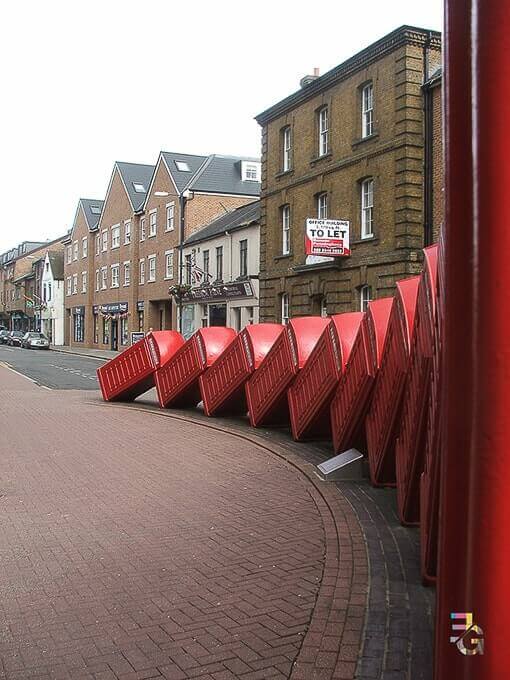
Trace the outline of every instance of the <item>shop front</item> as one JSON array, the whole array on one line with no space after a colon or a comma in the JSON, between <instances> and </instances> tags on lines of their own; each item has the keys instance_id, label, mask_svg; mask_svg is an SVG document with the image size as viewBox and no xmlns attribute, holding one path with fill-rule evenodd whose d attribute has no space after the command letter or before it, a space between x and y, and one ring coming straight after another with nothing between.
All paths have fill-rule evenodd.
<instances>
[{"instance_id":1,"label":"shop front","mask_svg":"<svg viewBox=\"0 0 510 680\"><path fill-rule=\"evenodd\" d=\"M85 306L77 306L72 308L72 325L73 341L76 343L83 343L85 335Z\"/></svg>"},{"instance_id":2,"label":"shop front","mask_svg":"<svg viewBox=\"0 0 510 680\"><path fill-rule=\"evenodd\" d=\"M107 346L111 350L116 351L127 346L129 342L128 322L129 318L128 303L126 302L93 305L94 325L94 343Z\"/></svg>"},{"instance_id":3,"label":"shop front","mask_svg":"<svg viewBox=\"0 0 510 680\"><path fill-rule=\"evenodd\" d=\"M249 280L245 280L217 285L206 285L193 288L183 297L183 334L185 338L190 337L198 328L212 326L229 326L238 331L245 326L258 321L258 300L253 282Z\"/></svg>"}]
</instances>

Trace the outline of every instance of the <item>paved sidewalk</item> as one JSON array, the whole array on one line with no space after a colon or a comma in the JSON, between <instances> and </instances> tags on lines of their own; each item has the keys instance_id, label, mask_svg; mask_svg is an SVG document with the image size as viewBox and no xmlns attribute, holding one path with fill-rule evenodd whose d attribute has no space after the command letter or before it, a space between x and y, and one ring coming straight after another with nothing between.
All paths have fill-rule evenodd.
<instances>
[{"instance_id":1,"label":"paved sidewalk","mask_svg":"<svg viewBox=\"0 0 510 680\"><path fill-rule=\"evenodd\" d=\"M109 350L93 349L75 347L61 346L53 347L52 345L51 350L52 351L80 356L96 358L106 360L113 358L119 355L119 352Z\"/></svg>"},{"instance_id":2,"label":"paved sidewalk","mask_svg":"<svg viewBox=\"0 0 510 680\"><path fill-rule=\"evenodd\" d=\"M323 445L296 445L282 431L251 431L241 420L207 419L197 411L171 412L154 408L151 395L131 405L103 403L98 392L47 391L0 366L4 416L0 453L4 464L0 484L0 502L3 514L0 530L0 677L9 680L36 679L130 680L203 678L209 680L290 678L294 680L424 680L430 678L431 614L432 593L419 585L416 531L398 526L391 490L373 490L364 482L324 483L314 474L315 464L329 454Z\"/></svg>"}]
</instances>

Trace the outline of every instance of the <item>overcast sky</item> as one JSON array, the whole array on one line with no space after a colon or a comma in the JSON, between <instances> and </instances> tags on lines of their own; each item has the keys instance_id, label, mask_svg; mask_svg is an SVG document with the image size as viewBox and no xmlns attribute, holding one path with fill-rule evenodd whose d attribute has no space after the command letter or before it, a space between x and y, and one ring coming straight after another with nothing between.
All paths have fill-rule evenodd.
<instances>
[{"instance_id":1,"label":"overcast sky","mask_svg":"<svg viewBox=\"0 0 510 680\"><path fill-rule=\"evenodd\" d=\"M441 0L389 0L298 2L294 0L179 2L167 0L27 0L2 4L0 37L1 89L0 140L0 194L3 207L0 219L0 253L23 240L48 240L63 235L72 224L78 197L104 198L114 160L155 164L159 150L205 154L260 155L260 132L253 116L297 89L301 77L319 66L321 74L403 23L439 30L443 27Z\"/></svg>"}]
</instances>

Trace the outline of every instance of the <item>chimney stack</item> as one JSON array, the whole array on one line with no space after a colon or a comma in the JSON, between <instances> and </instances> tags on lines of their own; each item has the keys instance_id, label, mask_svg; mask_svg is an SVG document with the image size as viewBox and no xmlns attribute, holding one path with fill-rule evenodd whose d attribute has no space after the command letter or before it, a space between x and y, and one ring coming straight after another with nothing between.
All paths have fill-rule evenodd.
<instances>
[{"instance_id":1,"label":"chimney stack","mask_svg":"<svg viewBox=\"0 0 510 680\"><path fill-rule=\"evenodd\" d=\"M301 88L305 87L309 85L313 82L320 77L320 71L318 67L314 67L313 71L313 75L307 75L303 77L300 81L300 86Z\"/></svg>"}]
</instances>

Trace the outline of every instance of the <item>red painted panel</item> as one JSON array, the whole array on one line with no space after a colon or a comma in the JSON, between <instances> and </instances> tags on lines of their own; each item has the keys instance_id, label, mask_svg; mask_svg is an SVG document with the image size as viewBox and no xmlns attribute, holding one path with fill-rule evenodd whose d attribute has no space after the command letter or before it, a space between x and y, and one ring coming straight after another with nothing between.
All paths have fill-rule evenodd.
<instances>
[{"instance_id":1,"label":"red painted panel","mask_svg":"<svg viewBox=\"0 0 510 680\"><path fill-rule=\"evenodd\" d=\"M247 410L247 404L245 394L245 383L260 364L284 329L283 325L266 323L246 326L228 346L209 369L200 376L199 384L204 406L204 411L208 416L224 414L245 414Z\"/></svg>"},{"instance_id":2,"label":"red painted panel","mask_svg":"<svg viewBox=\"0 0 510 680\"><path fill-rule=\"evenodd\" d=\"M289 418L287 396L287 390L294 378L305 363L324 329L329 323L329 319L310 316L291 319L284 332L278 338L256 371L246 384L246 394L251 425L255 427L287 423Z\"/></svg>"},{"instance_id":3,"label":"red painted panel","mask_svg":"<svg viewBox=\"0 0 510 680\"><path fill-rule=\"evenodd\" d=\"M200 328L193 335L166 364L156 371L155 380L159 402L162 407L186 407L195 406L201 401L201 397L198 380L200 376L216 360L235 337L236 333L233 329L221 327Z\"/></svg>"},{"instance_id":4,"label":"red painted panel","mask_svg":"<svg viewBox=\"0 0 510 680\"><path fill-rule=\"evenodd\" d=\"M383 298L369 303L368 309L361 323L347 364L331 403L330 414L334 450L338 453L353 446L365 448L364 435L364 422L369 404L375 378L380 364L393 298Z\"/></svg>"},{"instance_id":5,"label":"red painted panel","mask_svg":"<svg viewBox=\"0 0 510 680\"><path fill-rule=\"evenodd\" d=\"M371 481L376 485L395 484L395 443L402 411L402 399L409 366L409 358L419 282L421 277L417 276L397 282L397 288L391 311L380 368L377 375L369 411L365 422L369 465Z\"/></svg>"},{"instance_id":6,"label":"red painted panel","mask_svg":"<svg viewBox=\"0 0 510 680\"><path fill-rule=\"evenodd\" d=\"M331 431L329 413L330 404L339 380L350 354L363 316L361 312L333 315L329 324L324 330L304 366L297 376L288 391L288 400L293 438L298 441L314 438L323 438L330 435Z\"/></svg>"},{"instance_id":7,"label":"red painted panel","mask_svg":"<svg viewBox=\"0 0 510 680\"><path fill-rule=\"evenodd\" d=\"M175 354L184 343L182 336L176 331L157 331L149 334L144 338L122 352L97 370L98 378L104 401L131 401L153 387L154 387L154 373L156 369Z\"/></svg>"}]
</instances>

